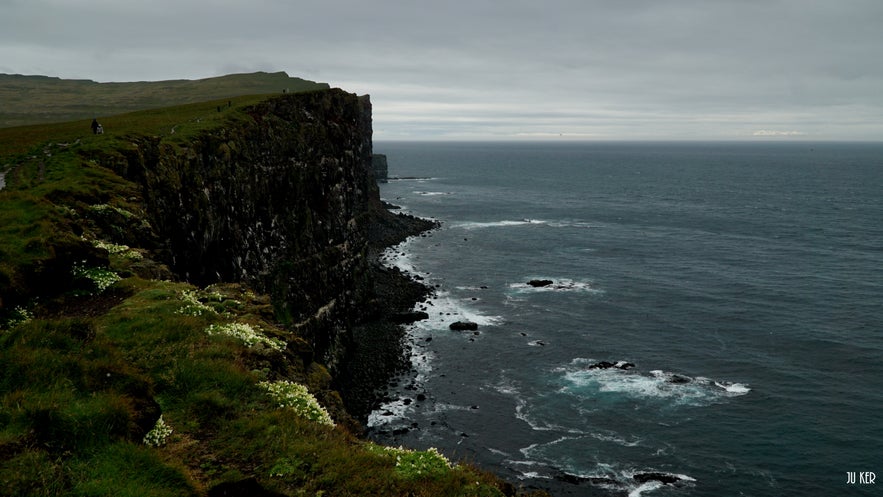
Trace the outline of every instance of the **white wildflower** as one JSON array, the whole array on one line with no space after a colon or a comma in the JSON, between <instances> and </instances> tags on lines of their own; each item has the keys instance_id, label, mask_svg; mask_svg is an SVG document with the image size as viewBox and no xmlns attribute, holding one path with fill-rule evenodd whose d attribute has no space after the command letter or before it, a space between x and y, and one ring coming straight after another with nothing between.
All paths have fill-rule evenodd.
<instances>
[{"instance_id":1,"label":"white wildflower","mask_svg":"<svg viewBox=\"0 0 883 497\"><path fill-rule=\"evenodd\" d=\"M158 447L165 445L167 439L173 431L164 421L161 414L155 425L145 436L143 440L143 443L149 446Z\"/></svg>"},{"instance_id":2,"label":"white wildflower","mask_svg":"<svg viewBox=\"0 0 883 497\"><path fill-rule=\"evenodd\" d=\"M200 316L204 313L210 313L215 314L216 312L213 308L201 302L195 290L183 290L180 299L185 303L184 307L177 310L175 313L193 316Z\"/></svg>"},{"instance_id":3,"label":"white wildflower","mask_svg":"<svg viewBox=\"0 0 883 497\"><path fill-rule=\"evenodd\" d=\"M273 382L260 382L259 385L266 390L273 400L278 403L280 408L288 408L293 410L300 416L315 422L325 425L334 427L334 423L329 413L320 405L318 401L307 389L304 385L285 380Z\"/></svg>"},{"instance_id":4,"label":"white wildflower","mask_svg":"<svg viewBox=\"0 0 883 497\"><path fill-rule=\"evenodd\" d=\"M91 243L97 248L99 248L109 251L107 253L119 255L125 258L133 260L139 260L143 258L142 254L126 245L112 243L101 240L95 240Z\"/></svg>"},{"instance_id":5,"label":"white wildflower","mask_svg":"<svg viewBox=\"0 0 883 497\"><path fill-rule=\"evenodd\" d=\"M119 275L110 269L102 268L88 268L76 263L71 270L73 277L90 280L96 288L99 294L114 284L122 279Z\"/></svg>"},{"instance_id":6,"label":"white wildflower","mask_svg":"<svg viewBox=\"0 0 883 497\"><path fill-rule=\"evenodd\" d=\"M229 324L218 325L214 324L209 326L205 331L210 335L221 335L230 336L242 340L249 347L253 347L260 343L262 343L275 350L280 351L285 350L286 344L283 340L269 337L257 330L249 324L245 323L227 323Z\"/></svg>"}]
</instances>

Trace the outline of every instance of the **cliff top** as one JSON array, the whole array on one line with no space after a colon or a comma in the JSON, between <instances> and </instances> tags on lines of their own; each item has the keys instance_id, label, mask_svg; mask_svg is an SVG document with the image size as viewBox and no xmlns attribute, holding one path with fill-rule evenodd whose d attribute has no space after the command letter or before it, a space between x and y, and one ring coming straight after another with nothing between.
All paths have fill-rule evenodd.
<instances>
[{"instance_id":1,"label":"cliff top","mask_svg":"<svg viewBox=\"0 0 883 497\"><path fill-rule=\"evenodd\" d=\"M87 80L62 79L53 77L0 74L0 102L4 103L0 111L0 128L108 116L137 110L157 108L248 95L317 90L330 88L328 84L314 82L290 76L284 72L255 72L192 80L180 80L103 83Z\"/></svg>"}]
</instances>

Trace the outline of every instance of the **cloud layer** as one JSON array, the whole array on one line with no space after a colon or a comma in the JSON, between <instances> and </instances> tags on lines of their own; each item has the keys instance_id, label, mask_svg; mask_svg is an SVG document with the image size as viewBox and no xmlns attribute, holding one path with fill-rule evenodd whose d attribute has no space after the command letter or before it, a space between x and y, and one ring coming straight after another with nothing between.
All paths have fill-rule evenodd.
<instances>
[{"instance_id":1,"label":"cloud layer","mask_svg":"<svg viewBox=\"0 0 883 497\"><path fill-rule=\"evenodd\" d=\"M209 4L193 0L126 2L106 0L0 0L0 72L120 81L198 78L236 72L286 70L290 75L325 81L351 91L373 95L376 139L735 139L778 138L880 140L883 133L883 3L876 0L823 1L819 0L693 0L612 2L579 0L522 1L454 0L448 2L335 0L292 2L281 0L220 1Z\"/></svg>"}]
</instances>

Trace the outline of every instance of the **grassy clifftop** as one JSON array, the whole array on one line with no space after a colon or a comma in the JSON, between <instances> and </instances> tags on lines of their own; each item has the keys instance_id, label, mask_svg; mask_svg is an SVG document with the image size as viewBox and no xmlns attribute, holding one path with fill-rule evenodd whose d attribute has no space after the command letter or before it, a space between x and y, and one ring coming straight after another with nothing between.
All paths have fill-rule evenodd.
<instances>
[{"instance_id":1,"label":"grassy clifftop","mask_svg":"<svg viewBox=\"0 0 883 497\"><path fill-rule=\"evenodd\" d=\"M236 74L196 80L177 80L146 82L100 83L89 80L72 80L41 76L31 76L0 74L0 128L108 116L132 111L206 101L237 96L327 89L329 85L288 76L285 72L258 73Z\"/></svg>"},{"instance_id":2,"label":"grassy clifftop","mask_svg":"<svg viewBox=\"0 0 883 497\"><path fill-rule=\"evenodd\" d=\"M152 496L253 495L335 495L495 496L516 494L516 489L468 465L453 463L434 451L413 451L378 446L354 436L358 427L348 415L326 369L314 355L310 341L295 328L279 325L271 300L238 282L200 287L176 279L157 255L163 248L148 214L141 187L101 164L109 163L139 140L163 144L186 155L190 141L229 124L261 126L253 107L268 98L259 96L228 99L143 111L103 119L107 134L92 136L88 120L0 130L0 172L6 172L6 185L0 196L0 495Z\"/></svg>"}]
</instances>

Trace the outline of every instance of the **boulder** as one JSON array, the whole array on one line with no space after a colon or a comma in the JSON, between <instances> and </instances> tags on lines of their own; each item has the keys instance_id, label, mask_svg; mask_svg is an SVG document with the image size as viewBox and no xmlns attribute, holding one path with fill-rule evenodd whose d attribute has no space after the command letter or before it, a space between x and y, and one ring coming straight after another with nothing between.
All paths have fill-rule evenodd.
<instances>
[{"instance_id":1,"label":"boulder","mask_svg":"<svg viewBox=\"0 0 883 497\"><path fill-rule=\"evenodd\" d=\"M390 315L390 319L393 323L402 324L409 324L418 321L428 319L429 317L428 313L421 311L409 311L405 312L401 312Z\"/></svg>"},{"instance_id":2,"label":"boulder","mask_svg":"<svg viewBox=\"0 0 883 497\"><path fill-rule=\"evenodd\" d=\"M590 370L597 369L607 369L614 368L624 370L628 370L634 368L636 364L625 361L618 361L615 363L607 361L601 361L586 367Z\"/></svg>"},{"instance_id":3,"label":"boulder","mask_svg":"<svg viewBox=\"0 0 883 497\"><path fill-rule=\"evenodd\" d=\"M551 285L554 283L552 280L540 279L533 279L535 280L530 280L527 284L535 288L544 287Z\"/></svg>"},{"instance_id":4,"label":"boulder","mask_svg":"<svg viewBox=\"0 0 883 497\"><path fill-rule=\"evenodd\" d=\"M674 384L689 384L692 380L691 378L683 375L673 374L669 377L668 382Z\"/></svg>"},{"instance_id":5,"label":"boulder","mask_svg":"<svg viewBox=\"0 0 883 497\"><path fill-rule=\"evenodd\" d=\"M681 476L660 472L647 472L645 473L638 473L633 476L634 480L640 483L646 483L650 481L657 481L666 485L673 485L681 481Z\"/></svg>"},{"instance_id":6,"label":"boulder","mask_svg":"<svg viewBox=\"0 0 883 497\"><path fill-rule=\"evenodd\" d=\"M474 331L478 329L478 324L473 322L467 321L457 321L449 325L449 329L455 331Z\"/></svg>"},{"instance_id":7,"label":"boulder","mask_svg":"<svg viewBox=\"0 0 883 497\"><path fill-rule=\"evenodd\" d=\"M611 362L607 361L601 361L591 365L586 369L608 369L615 366L615 364Z\"/></svg>"}]
</instances>

